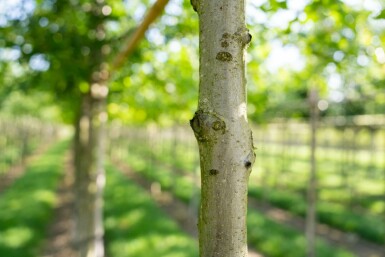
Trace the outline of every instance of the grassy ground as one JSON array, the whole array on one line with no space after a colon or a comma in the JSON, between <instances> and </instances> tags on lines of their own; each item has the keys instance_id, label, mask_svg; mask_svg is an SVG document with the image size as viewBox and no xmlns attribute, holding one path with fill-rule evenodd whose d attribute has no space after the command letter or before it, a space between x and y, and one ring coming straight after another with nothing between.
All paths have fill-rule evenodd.
<instances>
[{"instance_id":1,"label":"grassy ground","mask_svg":"<svg viewBox=\"0 0 385 257\"><path fill-rule=\"evenodd\" d=\"M14 139L10 139L5 136L0 135L0 149L2 149L2 152L0 156L0 175L1 175L7 172L11 166L18 162L24 161L23 159L34 151L38 145L36 139L32 140L32 139L27 142L29 143L22 143Z\"/></svg>"},{"instance_id":2,"label":"grassy ground","mask_svg":"<svg viewBox=\"0 0 385 257\"><path fill-rule=\"evenodd\" d=\"M105 213L106 245L109 256L117 257L130 256L155 256L186 257L198 255L196 242L180 230L174 221L157 208L148 195L118 172L115 168L109 166L106 193ZM0 256L25 257L37 255L45 235L47 225L51 220L52 210L56 200L55 192L62 170L63 154L68 148L68 142L63 142L54 146L28 166L27 172L0 196ZM120 151L118 155L136 170L140 172L150 180L159 182L163 188L173 192L177 197L187 203L191 204L191 199L199 198L199 190L196 184L198 162L195 149L180 144L174 149L167 142L159 149L154 145L150 148L141 142L134 142L128 148L130 155L125 151ZM250 210L248 218L249 236L249 244L271 257L289 256L298 257L304 256L305 240L302 233L281 225L254 210ZM367 215L357 215L340 205L321 203L318 212L319 216L324 222L351 232L357 233L374 241L378 238L383 241L384 228L380 222ZM305 203L301 194L296 190L280 191L270 187L267 195L257 184L251 184L251 193L254 197L267 200L275 205L299 215L304 215ZM317 248L320 257L346 257L355 255L346 251L334 248L319 240ZM302 170L303 160L299 160L295 167Z\"/></svg>"},{"instance_id":3,"label":"grassy ground","mask_svg":"<svg viewBox=\"0 0 385 257\"><path fill-rule=\"evenodd\" d=\"M193 257L198 256L198 246L195 240L182 232L174 221L165 215L155 204L149 195L143 190L128 180L114 167L108 165L107 172L107 184L105 192L105 236L108 256L121 257L130 256L141 257L156 256L179 257Z\"/></svg>"},{"instance_id":4,"label":"grassy ground","mask_svg":"<svg viewBox=\"0 0 385 257\"><path fill-rule=\"evenodd\" d=\"M354 233L370 241L383 244L385 236L385 230L381 214L384 203L382 199L373 198L368 192L361 191L360 197L356 196L353 204L362 206L360 210L352 210L347 189L341 185L341 174L334 174L333 167L342 163L322 162L322 158L320 162L319 180L320 188L318 192L320 197L317 212L318 218L320 222L350 233ZM259 156L250 180L250 196L267 201L274 206L281 208L303 217L306 213L306 190L308 163L300 158L296 159L293 151L287 156L284 164L277 154L268 153L260 148ZM160 146L154 144L150 147L135 142L131 142L132 147L128 147L128 152L136 154L131 163L138 163L140 169L146 166L157 166L156 170L147 174L150 179L159 180L167 189L176 184L174 180L176 176L181 177L179 182L185 186L175 188L179 196L187 202L192 192L196 191L191 184L191 178L198 168L197 156L192 158L192 149L180 143L174 151L171 143L166 141ZM376 190L377 194L381 193L383 181L370 178L366 179L358 178L367 189ZM370 210L369 205L374 205L380 209L375 212ZM280 172L283 164L286 172ZM146 161L141 161L142 157L146 155ZM261 165L261 157L266 165ZM336 178L339 186L335 186ZM156 165L160 161L162 165ZM353 177L358 175L349 175Z\"/></svg>"},{"instance_id":5,"label":"grassy ground","mask_svg":"<svg viewBox=\"0 0 385 257\"><path fill-rule=\"evenodd\" d=\"M268 256L273 257L289 256L298 257L305 256L305 240L303 234L277 223L254 210L250 210L248 218L249 242L251 246L261 251ZM150 180L159 182L163 189L172 191L176 196L187 203L197 197L192 194L198 194L197 186L184 174L176 175L168 165L162 165L162 158L149 161L148 155L144 154L145 149L138 147L136 153L133 147L128 155L121 156L133 169L139 172ZM331 247L324 242L320 240L317 244L318 257L342 257L355 255L344 250ZM162 157L166 159L169 157ZM152 156L154 159L156 156Z\"/></svg>"},{"instance_id":6,"label":"grassy ground","mask_svg":"<svg viewBox=\"0 0 385 257\"><path fill-rule=\"evenodd\" d=\"M385 231L382 215L385 204L381 195L382 191L383 183L380 176L376 178L361 177L358 173L357 167L348 166L344 167L349 177L349 182L353 181L360 185L360 189L353 184L353 188L349 188L343 185L343 176L335 171L335 163L326 163L320 161L318 167L319 201L317 209L317 214L320 222L324 223L347 232L355 233L366 239L380 244L384 243ZM256 172L252 174L250 181L250 195L258 199L263 199L277 207L282 208L300 216L304 216L306 212L306 199L305 195L309 166L305 161L296 159L293 154L287 156L284 165L284 171L280 171L282 163L277 154L267 153L265 152L259 157L265 160L265 164L256 163Z\"/></svg>"},{"instance_id":7,"label":"grassy ground","mask_svg":"<svg viewBox=\"0 0 385 257\"><path fill-rule=\"evenodd\" d=\"M33 257L37 256L45 236L46 229L52 217L52 213L56 200L56 190L62 171L62 165L64 161L64 154L68 146L68 142L60 142L52 147L41 156L28 165L26 172L20 179L16 180L14 184L0 196L0 256L19 257Z\"/></svg>"},{"instance_id":8,"label":"grassy ground","mask_svg":"<svg viewBox=\"0 0 385 257\"><path fill-rule=\"evenodd\" d=\"M105 216L106 244L108 255L116 257L133 256L137 257L146 256L189 257L198 256L198 246L196 241L181 231L177 224L157 207L148 194L128 180L113 167L108 165L107 173L108 179L105 195ZM53 209L57 201L56 190L63 171L64 154L68 147L68 142L62 142L55 145L28 165L25 174L0 196L0 250L0 256L19 257L32 257L39 256L42 244L46 235L47 227L52 219Z\"/></svg>"}]
</instances>

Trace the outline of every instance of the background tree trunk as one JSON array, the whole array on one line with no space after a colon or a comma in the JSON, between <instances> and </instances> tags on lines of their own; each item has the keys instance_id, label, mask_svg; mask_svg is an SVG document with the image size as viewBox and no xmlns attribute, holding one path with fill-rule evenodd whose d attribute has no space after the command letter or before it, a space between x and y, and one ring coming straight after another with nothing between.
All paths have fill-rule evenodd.
<instances>
[{"instance_id":1,"label":"background tree trunk","mask_svg":"<svg viewBox=\"0 0 385 257\"><path fill-rule=\"evenodd\" d=\"M309 96L309 101L311 110L310 115L311 134L311 138L310 149L311 147L310 166L311 164L310 170L308 186L307 199L308 197L307 205L306 228L306 237L307 241L306 256L309 257L316 257L316 223L317 225L316 215L317 186L316 169L316 138L318 118L319 114L318 109L318 93L315 89L311 89Z\"/></svg>"},{"instance_id":2,"label":"background tree trunk","mask_svg":"<svg viewBox=\"0 0 385 257\"><path fill-rule=\"evenodd\" d=\"M103 238L104 234L103 219L103 192L105 181L104 161L105 155L105 126L107 119L106 101L108 93L107 83L110 78L112 73L117 71L133 51L137 44L143 37L150 24L161 14L169 0L157 0L147 14L143 21L128 40L128 42L109 67L105 62L108 51L102 50L108 48L108 44L101 42L99 46L95 48L95 54L92 55L95 72L92 73L89 92L83 96L78 118L75 125L74 155L75 171L75 217L74 244L79 257L104 257L104 247ZM102 17L102 20L96 19L95 29L101 34L106 33ZM97 8L103 8L104 4L102 2Z\"/></svg>"},{"instance_id":3,"label":"background tree trunk","mask_svg":"<svg viewBox=\"0 0 385 257\"><path fill-rule=\"evenodd\" d=\"M103 234L104 234L103 223L103 190L105 182L104 165L105 138L104 133L104 126L107 119L107 115L105 109L105 104L107 93L107 87L104 85L92 84L90 93L83 96L79 119L76 125L75 142L75 154L74 158L75 164L75 220L74 243L79 257L103 257L104 253ZM97 85L98 90L91 89Z\"/></svg>"},{"instance_id":4,"label":"background tree trunk","mask_svg":"<svg viewBox=\"0 0 385 257\"><path fill-rule=\"evenodd\" d=\"M215 1L202 0L198 1L193 0L192 5L199 15L200 35L200 80L198 109L190 123L198 142L200 155L202 194L199 222L200 257L247 257L247 237L246 224L247 202L247 187L250 171L255 158L252 142L252 135L247 121L244 52L245 46L252 40L245 25L244 6L244 1L221 0Z\"/></svg>"}]
</instances>

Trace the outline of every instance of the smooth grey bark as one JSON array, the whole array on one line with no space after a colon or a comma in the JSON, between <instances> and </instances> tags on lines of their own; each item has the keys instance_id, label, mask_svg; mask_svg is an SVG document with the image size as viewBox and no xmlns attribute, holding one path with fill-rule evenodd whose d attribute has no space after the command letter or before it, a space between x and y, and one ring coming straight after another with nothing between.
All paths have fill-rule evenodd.
<instances>
[{"instance_id":1,"label":"smooth grey bark","mask_svg":"<svg viewBox=\"0 0 385 257\"><path fill-rule=\"evenodd\" d=\"M248 180L255 157L253 149L252 135L248 124L246 107L245 48L252 38L245 24L245 12L244 1L222 0L192 0L193 9L199 14L200 40L200 76L198 109L190 123L199 145L201 174L201 202L199 220L199 240L201 257L247 257L247 233L246 224L247 202L247 188Z\"/></svg>"},{"instance_id":2,"label":"smooth grey bark","mask_svg":"<svg viewBox=\"0 0 385 257\"><path fill-rule=\"evenodd\" d=\"M319 114L318 105L318 93L315 89L311 90L309 95L310 111L311 138L310 146L311 150L310 163L310 172L308 185L307 200L306 233L307 244L306 253L307 257L316 257L316 226L317 222L316 217L316 210L317 190L316 167L316 140L317 126Z\"/></svg>"},{"instance_id":3,"label":"smooth grey bark","mask_svg":"<svg viewBox=\"0 0 385 257\"><path fill-rule=\"evenodd\" d=\"M79 257L104 257L104 247L103 238L104 234L103 221L103 190L105 182L104 165L105 139L104 127L107 119L105 104L108 90L105 84L93 83L88 94L83 95L80 113L76 126L74 159L75 163L75 181L74 185L75 197L75 212L74 247Z\"/></svg>"},{"instance_id":4,"label":"smooth grey bark","mask_svg":"<svg viewBox=\"0 0 385 257\"><path fill-rule=\"evenodd\" d=\"M88 81L89 87L86 93L82 94L79 115L77 120L75 138L75 154L74 158L75 164L75 180L74 184L75 198L75 213L74 244L77 257L104 257L104 250L103 201L103 192L105 181L104 161L105 157L105 126L107 119L106 101L108 94L107 82L109 78L109 68L105 61L108 53L105 49L108 44L101 39L96 39L90 46L91 50L90 59L91 67ZM99 16L94 14L91 25L95 30L96 34L105 35L105 20L103 16ZM101 12L104 5L103 2L95 2L92 7Z\"/></svg>"},{"instance_id":5,"label":"smooth grey bark","mask_svg":"<svg viewBox=\"0 0 385 257\"><path fill-rule=\"evenodd\" d=\"M382 174L383 190L383 195L382 198L384 203L385 201L385 168L381 169L383 170ZM385 226L385 208L383 208L382 215L383 219L383 223ZM385 252L385 233L384 236L384 243L382 247L383 247L383 252ZM372 144L372 147L376 147L375 143L373 146ZM381 130L381 127L380 128ZM374 163L373 164L374 166Z\"/></svg>"}]
</instances>

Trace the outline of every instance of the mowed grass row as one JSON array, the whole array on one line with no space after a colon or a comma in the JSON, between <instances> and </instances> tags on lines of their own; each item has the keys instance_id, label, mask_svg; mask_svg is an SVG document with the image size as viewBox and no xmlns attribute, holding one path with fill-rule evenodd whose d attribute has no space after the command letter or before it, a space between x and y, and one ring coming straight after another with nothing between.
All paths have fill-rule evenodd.
<instances>
[{"instance_id":1,"label":"mowed grass row","mask_svg":"<svg viewBox=\"0 0 385 257\"><path fill-rule=\"evenodd\" d=\"M342 183L344 179L343 174L324 168L327 164L319 162L317 166L319 188L318 193L319 200L317 208L317 215L320 222L350 233L355 233L368 240L376 243L383 244L385 239L385 226L383 218L385 203L383 200L384 194L384 183L381 175L376 179L364 179L356 174L354 167L348 166L344 167L349 182L354 184L348 187ZM255 167L255 172L251 174L250 183L250 195L258 199L263 199L275 206L284 209L301 216L305 216L306 210L306 189L310 168L309 163L292 158L286 157L284 163L285 171L280 171L282 162L277 155L264 155L265 159L261 155L258 163L258 155Z\"/></svg>"},{"instance_id":2,"label":"mowed grass row","mask_svg":"<svg viewBox=\"0 0 385 257\"><path fill-rule=\"evenodd\" d=\"M56 138L59 127L53 124L42 121L28 116L18 117L12 117L0 114L0 147L1 151L0 158L0 175L8 172L13 165L24 162L27 157L37 149L41 144L42 138L46 144L55 138Z\"/></svg>"},{"instance_id":3,"label":"mowed grass row","mask_svg":"<svg viewBox=\"0 0 385 257\"><path fill-rule=\"evenodd\" d=\"M56 191L63 169L64 159L65 153L68 148L68 141L61 141L53 146L38 158L28 165L25 173L22 177L15 181L11 187L0 195L0 256L19 257L34 257L39 256L41 245L46 235L46 229L52 218L53 209L57 200Z\"/></svg>"},{"instance_id":4,"label":"mowed grass row","mask_svg":"<svg viewBox=\"0 0 385 257\"><path fill-rule=\"evenodd\" d=\"M135 141L130 143L130 147L124 149L119 155L122 155L125 149L139 158L132 163L143 160L143 155L147 157L143 165L152 166L157 166L161 171L146 174L147 177L153 180L158 180L167 188L176 185L175 179L179 175L180 181L184 186L182 191L179 187L174 188L178 191L178 195L186 201L191 198L191 192L196 191L191 183L191 178L199 167L198 166L197 158L191 158L191 149L181 144L174 150L172 150L173 145L166 141L159 152L159 149L155 149L155 144L150 147L142 142L134 145ZM318 204L317 211L317 215L320 222L350 233L354 233L370 241L382 244L385 238L384 223L380 215L374 215L369 212L365 213L353 211L349 209L349 204L343 201L339 203L331 202L326 199L321 198ZM253 171L250 180L249 195L257 199L262 199L277 207L284 209L294 214L304 217L306 212L306 204L305 189L302 194L287 185L282 189L271 187L265 188L260 185L264 172L270 172L267 170L262 170L259 163L256 163L256 170ZM306 188L307 168L303 170L302 179L290 179ZM334 192L343 199L344 195L340 192L331 191L326 188L318 190L320 195L327 193ZM279 174L274 174L270 176L279 176ZM187 155L190 158L183 158Z\"/></svg>"},{"instance_id":5,"label":"mowed grass row","mask_svg":"<svg viewBox=\"0 0 385 257\"><path fill-rule=\"evenodd\" d=\"M10 138L4 135L0 135L0 149L2 149L0 157L0 175L6 173L12 165L22 161L35 150L38 144L38 139L31 137L27 142L23 142L18 138Z\"/></svg>"},{"instance_id":6,"label":"mowed grass row","mask_svg":"<svg viewBox=\"0 0 385 257\"><path fill-rule=\"evenodd\" d=\"M148 194L128 180L112 166L108 166L107 171L108 180L105 192L105 216L106 242L108 254L115 257L134 256L138 257L147 256L190 257L198 256L198 248L196 240L183 233L173 220L163 213L156 205ZM68 150L68 141L63 141L55 145L29 165L24 175L19 179L6 191L0 197L0 256L21 257L33 257L40 256L41 248L46 236L47 227L52 220L53 210L58 198L56 192L63 170L65 152Z\"/></svg>"},{"instance_id":7,"label":"mowed grass row","mask_svg":"<svg viewBox=\"0 0 385 257\"><path fill-rule=\"evenodd\" d=\"M363 215L352 212L338 204L323 202L317 204L317 218L321 223L326 224L343 231L356 234L363 238L376 243L381 244L384 242L384 235L385 237L383 221L381 218L368 215ZM260 188L253 186L249 190L249 195L257 199L266 201L274 206L288 211L299 216L305 217L306 213L306 201L301 197L296 194L291 194L283 190L279 190L269 189L269 191L265 192Z\"/></svg>"},{"instance_id":8,"label":"mowed grass row","mask_svg":"<svg viewBox=\"0 0 385 257\"><path fill-rule=\"evenodd\" d=\"M270 257L304 257L306 242L303 234L290 228L277 223L255 210L249 210L248 217L249 244L259 251ZM162 165L160 161L151 163L144 153L142 146L139 152L135 152L135 148L131 147L130 152L123 155L120 153L121 157L126 161L128 165L151 181L160 183L163 189L170 191L177 197L189 205L195 199L199 198L199 190L190 177L185 174L178 176L174 174L168 164ZM320 257L350 257L355 255L345 250L331 247L321 240L317 240L317 251Z\"/></svg>"},{"instance_id":9,"label":"mowed grass row","mask_svg":"<svg viewBox=\"0 0 385 257\"><path fill-rule=\"evenodd\" d=\"M149 194L122 175L115 167L108 165L107 170L107 185L105 191L105 237L108 256L119 257L127 257L131 256L140 257L156 256L179 257L193 257L198 256L198 246L196 240L182 232L175 222L157 207Z\"/></svg>"}]
</instances>

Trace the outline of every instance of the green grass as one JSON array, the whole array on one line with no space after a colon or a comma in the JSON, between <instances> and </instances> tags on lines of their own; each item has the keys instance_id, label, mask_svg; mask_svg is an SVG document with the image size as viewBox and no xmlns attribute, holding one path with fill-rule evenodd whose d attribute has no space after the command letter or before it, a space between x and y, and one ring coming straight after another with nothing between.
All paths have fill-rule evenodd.
<instances>
[{"instance_id":1,"label":"green grass","mask_svg":"<svg viewBox=\"0 0 385 257\"><path fill-rule=\"evenodd\" d=\"M318 218L320 222L350 233L354 233L370 241L383 244L385 237L385 232L382 215L385 207L383 200L383 182L379 173L374 177L365 176L364 171L360 170L364 164L357 158L354 165L350 163L343 163L342 159L333 160L337 163L327 162L322 158L318 158L318 179L319 189L318 194L319 198L317 212ZM306 146L294 147L300 151L288 153L283 161L278 151L273 152L271 146L261 148L258 153L255 171L250 180L250 195L258 199L263 199L273 205L301 216L305 216L306 210L306 200L305 196L308 174L310 169L308 161L304 155ZM353 183L349 189L344 184L344 180L340 169L344 169L348 177L347 183ZM334 148L332 154L336 158L340 157ZM280 178L278 184L274 185L276 178ZM281 165L284 160L284 173ZM265 162L258 162L258 159Z\"/></svg>"},{"instance_id":2,"label":"green grass","mask_svg":"<svg viewBox=\"0 0 385 257\"><path fill-rule=\"evenodd\" d=\"M23 144L19 138L11 138L4 135L0 135L0 149L2 149L0 157L0 175L1 175L7 172L11 166L17 163L22 161L22 159L26 157L32 153L36 149L37 145L37 138L30 138L27 142L23 142Z\"/></svg>"},{"instance_id":3,"label":"green grass","mask_svg":"<svg viewBox=\"0 0 385 257\"><path fill-rule=\"evenodd\" d=\"M300 257L305 256L305 240L303 234L271 220L254 210L249 210L248 221L248 229L249 233L248 237L250 245L270 257L280 257L287 256ZM199 192L197 187L183 175L176 176L171 169L167 169L168 165L162 165L162 161L154 162L158 165L149 164L141 146L140 153L136 152L134 148L131 148L129 153L122 157L133 169L141 174L151 181L156 181L160 183L163 189L171 191L178 198L187 203L193 199L195 194ZM334 248L319 240L317 244L318 257L351 257L355 255L344 250Z\"/></svg>"},{"instance_id":4,"label":"green grass","mask_svg":"<svg viewBox=\"0 0 385 257\"><path fill-rule=\"evenodd\" d=\"M165 215L155 204L148 194L133 183L128 180L117 170L113 166L108 166L107 171L107 185L105 191L105 236L108 256L125 257L131 256L140 257L156 256L179 257L193 257L198 256L198 249L197 242L192 238L183 233L174 221Z\"/></svg>"},{"instance_id":5,"label":"green grass","mask_svg":"<svg viewBox=\"0 0 385 257\"><path fill-rule=\"evenodd\" d=\"M381 244L384 242L385 234L383 224L383 220L377 217L373 217L368 215L361 215L350 211L340 205L326 202L320 202L317 207L317 215L320 222L350 233L355 233L368 240ZM263 199L275 206L286 210L297 215L304 217L306 213L306 203L304 199L296 194L281 190L270 189L267 195L263 195L262 189L253 186L249 191L249 195L257 199Z\"/></svg>"},{"instance_id":6,"label":"green grass","mask_svg":"<svg viewBox=\"0 0 385 257\"><path fill-rule=\"evenodd\" d=\"M64 154L68 147L68 142L64 141L56 144L27 167L26 172L22 177L15 181L13 185L0 196L0 256L19 257L33 257L38 256L41 244L45 237L46 229L52 217L52 211L57 200L56 195L56 191L60 177L62 173L62 165L64 161Z\"/></svg>"},{"instance_id":7,"label":"green grass","mask_svg":"<svg viewBox=\"0 0 385 257\"><path fill-rule=\"evenodd\" d=\"M148 147L141 143L138 147L130 147L130 154L128 157L130 165L135 166L137 170L142 172L148 179L159 181L164 189L169 190L173 190L186 204L190 201L192 193L196 191L187 176L182 176L187 174L191 175L194 168L190 158L184 164L183 159L183 151L179 151L179 155L169 155L168 145L162 146L165 151L157 151ZM339 189L334 189L333 193L331 197L340 199L339 203L327 201L321 198L317 210L319 222L323 223L344 231L357 234L370 241L382 244L385 237L385 233L383 225L383 221L381 217L367 213L365 215L349 210L345 198L346 194ZM293 174L287 174L289 183L290 182L299 184L303 186L295 189L288 187L282 191L270 187L267 195L263 195L262 189L252 180L250 184L250 196L260 199L264 198L271 204L275 206L286 210L297 215L304 217L306 212L306 200L304 196L306 182L304 178L303 170L308 170L301 167L299 174L304 182L300 183L300 179L291 179ZM330 188L324 188L320 191L320 195L327 195L332 192ZM366 202L364 196L359 199L363 204ZM155 165L157 167L151 171L145 171ZM177 183L174 181L176 176L180 177ZM325 179L331 177L327 175L323 175ZM184 186L174 186L178 183ZM302 160L298 164L305 164ZM296 160L290 160L294 164ZM180 172L175 175L175 171ZM146 156L145 160L142 156ZM180 145L179 148L184 148Z\"/></svg>"},{"instance_id":8,"label":"green grass","mask_svg":"<svg viewBox=\"0 0 385 257\"><path fill-rule=\"evenodd\" d=\"M247 222L249 244L254 245L259 251L272 257L305 257L306 241L304 235L299 233L293 229L280 225L262 214L254 210L249 210ZM355 256L354 254L342 249L337 249L329 246L324 242L318 239L316 247L318 257L351 257Z\"/></svg>"}]
</instances>

